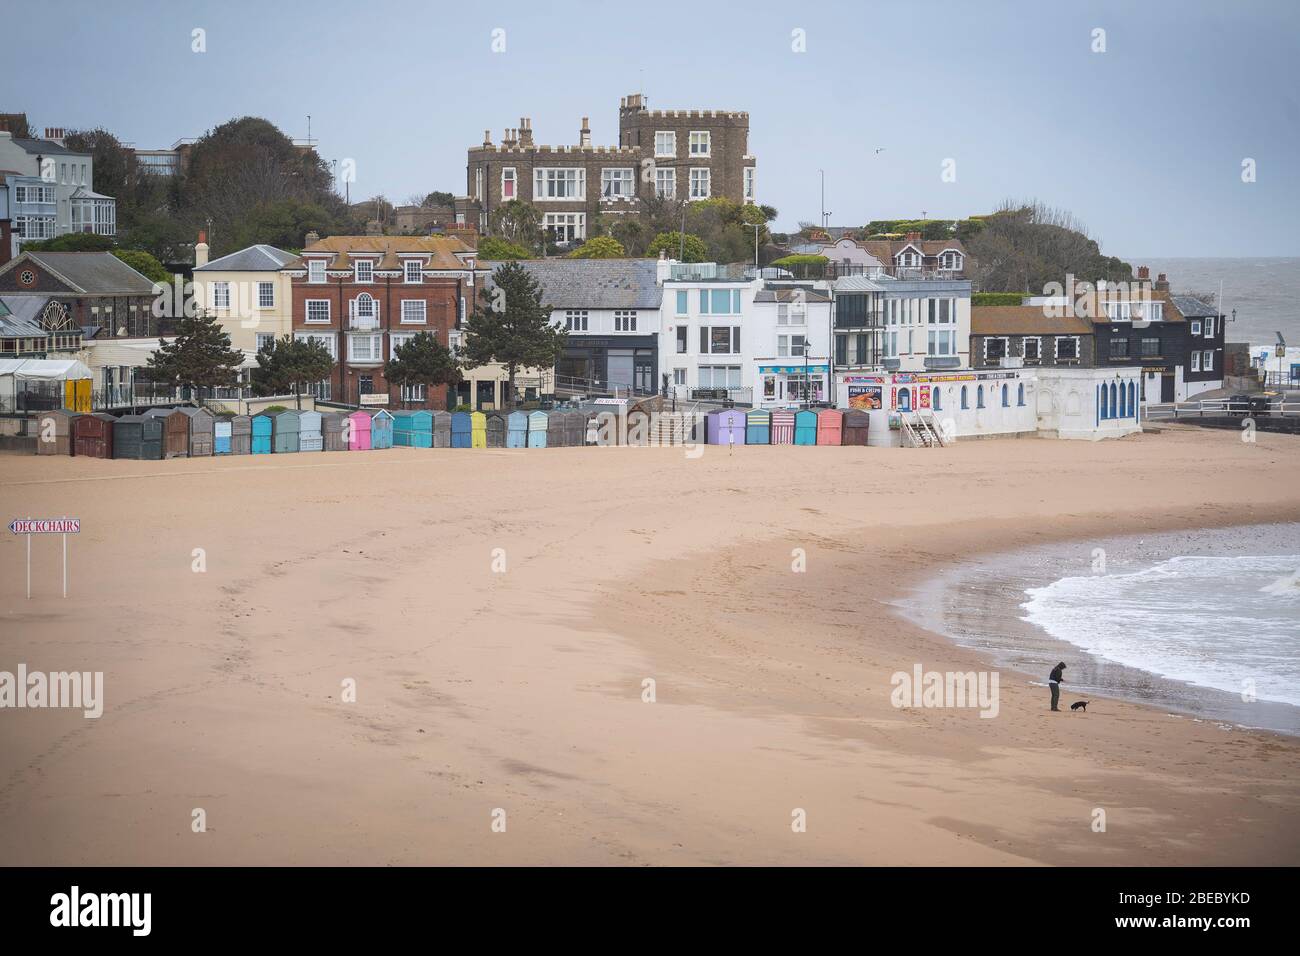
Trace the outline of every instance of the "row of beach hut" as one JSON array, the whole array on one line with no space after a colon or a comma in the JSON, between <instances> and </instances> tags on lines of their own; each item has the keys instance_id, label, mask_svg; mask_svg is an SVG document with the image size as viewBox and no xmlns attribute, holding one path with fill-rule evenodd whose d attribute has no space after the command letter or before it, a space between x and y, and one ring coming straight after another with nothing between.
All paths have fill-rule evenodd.
<instances>
[{"instance_id":1,"label":"row of beach hut","mask_svg":"<svg viewBox=\"0 0 1300 956\"><path fill-rule=\"evenodd\" d=\"M101 413L82 414L61 410L42 413L37 422L44 440L37 441L37 454L160 460L182 457L383 449L393 447L436 448L513 448L576 447L592 442L592 415L582 411L486 413L427 411L328 413L289 410L253 416L218 417L205 409L184 407L116 417ZM867 412L852 410L757 410L724 410L708 414L703 438L711 444L867 445ZM638 410L627 415L625 435L649 436L649 415Z\"/></svg>"}]
</instances>

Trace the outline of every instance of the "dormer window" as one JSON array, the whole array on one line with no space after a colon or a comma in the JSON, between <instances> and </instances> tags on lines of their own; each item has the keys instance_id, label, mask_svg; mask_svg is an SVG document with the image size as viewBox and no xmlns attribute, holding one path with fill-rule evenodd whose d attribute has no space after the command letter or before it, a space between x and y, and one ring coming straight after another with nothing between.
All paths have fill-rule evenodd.
<instances>
[{"instance_id":1,"label":"dormer window","mask_svg":"<svg viewBox=\"0 0 1300 956\"><path fill-rule=\"evenodd\" d=\"M407 259L404 264L404 270L405 282L409 284L418 283L422 281L423 276L422 263L418 260L413 260Z\"/></svg>"},{"instance_id":2,"label":"dormer window","mask_svg":"<svg viewBox=\"0 0 1300 956\"><path fill-rule=\"evenodd\" d=\"M897 264L903 268L917 268L920 264L920 256L914 251L909 249L899 254L897 258Z\"/></svg>"},{"instance_id":3,"label":"dormer window","mask_svg":"<svg viewBox=\"0 0 1300 956\"><path fill-rule=\"evenodd\" d=\"M963 258L961 254L955 251L945 251L941 257L941 269L949 271L960 271L963 266Z\"/></svg>"},{"instance_id":4,"label":"dormer window","mask_svg":"<svg viewBox=\"0 0 1300 956\"><path fill-rule=\"evenodd\" d=\"M308 281L315 284L324 283L326 280L326 263L322 260L310 260L308 264Z\"/></svg>"},{"instance_id":5,"label":"dormer window","mask_svg":"<svg viewBox=\"0 0 1300 956\"><path fill-rule=\"evenodd\" d=\"M355 262L354 271L354 277L356 282L361 283L368 283L373 282L373 277L374 263L370 260L359 260Z\"/></svg>"}]
</instances>

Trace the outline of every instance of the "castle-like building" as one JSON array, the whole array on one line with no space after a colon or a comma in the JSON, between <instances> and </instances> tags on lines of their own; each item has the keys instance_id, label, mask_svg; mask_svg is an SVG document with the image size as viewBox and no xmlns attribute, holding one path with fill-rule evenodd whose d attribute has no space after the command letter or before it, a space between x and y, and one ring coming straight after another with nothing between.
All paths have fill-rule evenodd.
<instances>
[{"instance_id":1,"label":"castle-like building","mask_svg":"<svg viewBox=\"0 0 1300 956\"><path fill-rule=\"evenodd\" d=\"M644 96L640 92L620 99L618 146L593 146L587 117L583 118L577 145L565 146L535 145L530 117L522 117L518 128L506 129L500 145L493 144L487 130L482 144L468 149L466 225L477 223L480 233L488 234L493 212L515 198L533 204L542 214L542 224L552 242L567 243L584 240L598 216L608 224L619 217L640 216L645 201L655 196L695 201L721 196L738 202L756 202L755 158L748 153L749 113L712 110L649 110Z\"/></svg>"}]
</instances>

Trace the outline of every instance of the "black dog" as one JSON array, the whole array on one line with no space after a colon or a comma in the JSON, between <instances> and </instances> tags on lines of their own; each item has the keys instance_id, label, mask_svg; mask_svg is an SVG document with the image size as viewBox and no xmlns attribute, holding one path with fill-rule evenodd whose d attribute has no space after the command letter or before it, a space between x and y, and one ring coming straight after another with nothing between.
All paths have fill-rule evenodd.
<instances>
[{"instance_id":1,"label":"black dog","mask_svg":"<svg viewBox=\"0 0 1300 956\"><path fill-rule=\"evenodd\" d=\"M1071 711L1081 710L1086 711L1089 701L1081 701L1073 703L1070 707Z\"/></svg>"}]
</instances>

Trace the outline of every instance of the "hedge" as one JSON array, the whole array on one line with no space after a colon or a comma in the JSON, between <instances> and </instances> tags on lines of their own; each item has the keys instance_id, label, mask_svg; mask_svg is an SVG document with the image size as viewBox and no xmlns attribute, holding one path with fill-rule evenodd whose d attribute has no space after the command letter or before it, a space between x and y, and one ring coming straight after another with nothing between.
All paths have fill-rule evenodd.
<instances>
[{"instance_id":1,"label":"hedge","mask_svg":"<svg viewBox=\"0 0 1300 956\"><path fill-rule=\"evenodd\" d=\"M981 292L972 294L972 306L1019 306L1023 304L1024 293L1006 292Z\"/></svg>"}]
</instances>

